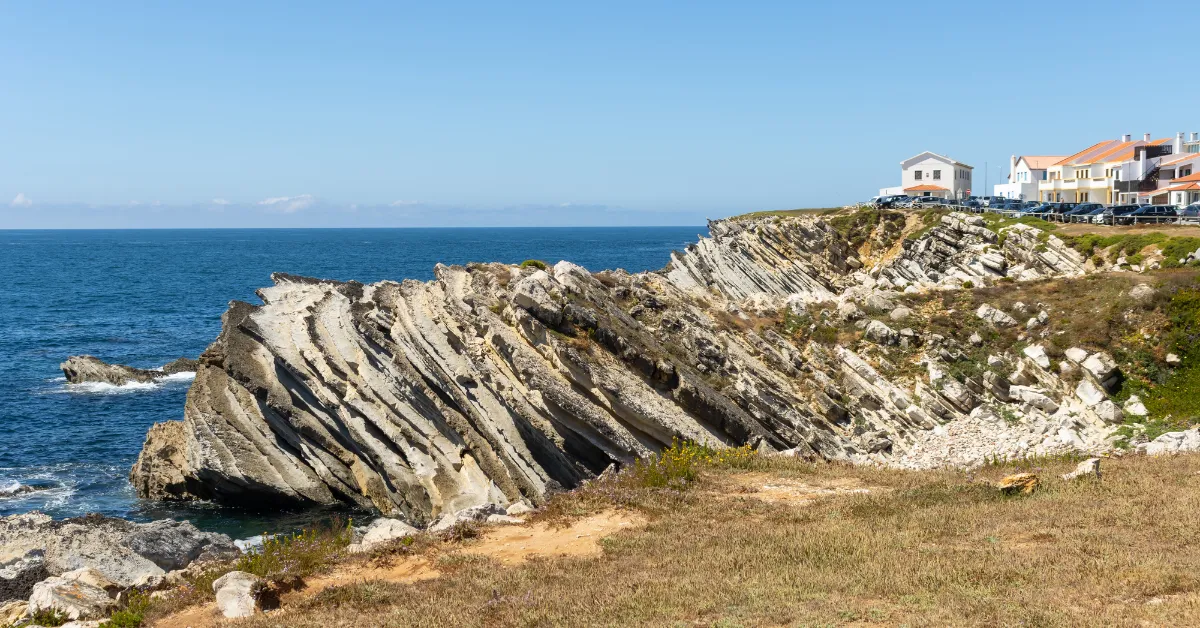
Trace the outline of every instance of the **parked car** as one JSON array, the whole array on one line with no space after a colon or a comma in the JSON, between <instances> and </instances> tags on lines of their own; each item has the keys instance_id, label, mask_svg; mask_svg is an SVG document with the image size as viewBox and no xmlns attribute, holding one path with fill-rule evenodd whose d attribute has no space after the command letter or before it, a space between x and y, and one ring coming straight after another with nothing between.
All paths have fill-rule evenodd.
<instances>
[{"instance_id":1,"label":"parked car","mask_svg":"<svg viewBox=\"0 0 1200 628\"><path fill-rule=\"evenodd\" d=\"M1143 205L1136 210L1116 219L1116 224L1124 224L1128 225L1143 222L1170 222L1178 218L1177 207L1173 205Z\"/></svg>"},{"instance_id":2,"label":"parked car","mask_svg":"<svg viewBox=\"0 0 1200 628\"><path fill-rule=\"evenodd\" d=\"M1059 215L1061 222L1073 222L1088 221L1084 217L1089 215L1096 210L1103 210L1104 206L1098 203L1082 203L1069 210Z\"/></svg>"},{"instance_id":3,"label":"parked car","mask_svg":"<svg viewBox=\"0 0 1200 628\"><path fill-rule=\"evenodd\" d=\"M919 197L914 200L912 206L915 208L922 208L935 207L944 204L944 199L933 197Z\"/></svg>"},{"instance_id":4,"label":"parked car","mask_svg":"<svg viewBox=\"0 0 1200 628\"><path fill-rule=\"evenodd\" d=\"M1178 216L1182 219L1186 219L1190 221L1200 220L1200 202L1196 203L1193 203L1178 211Z\"/></svg>"},{"instance_id":5,"label":"parked car","mask_svg":"<svg viewBox=\"0 0 1200 628\"><path fill-rule=\"evenodd\" d=\"M902 202L908 201L910 197L906 195L890 195L881 197L875 202L875 206L882 209L899 207Z\"/></svg>"},{"instance_id":6,"label":"parked car","mask_svg":"<svg viewBox=\"0 0 1200 628\"><path fill-rule=\"evenodd\" d=\"M1095 221L1104 224L1116 224L1116 219L1129 214L1137 210L1141 206L1134 204L1126 204L1124 205L1113 205L1106 209Z\"/></svg>"}]
</instances>

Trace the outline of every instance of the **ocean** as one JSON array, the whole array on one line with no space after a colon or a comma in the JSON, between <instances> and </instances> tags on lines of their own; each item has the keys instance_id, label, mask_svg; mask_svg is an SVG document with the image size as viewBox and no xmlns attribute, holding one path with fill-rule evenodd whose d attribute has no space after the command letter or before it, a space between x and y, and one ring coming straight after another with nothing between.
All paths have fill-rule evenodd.
<instances>
[{"instance_id":1,"label":"ocean","mask_svg":"<svg viewBox=\"0 0 1200 628\"><path fill-rule=\"evenodd\" d=\"M191 374L179 374L160 384L127 385L67 384L58 366L69 355L91 354L109 362L153 369L181 356L197 357L220 331L220 317L231 299L259 303L254 290L270 284L270 273L279 272L342 280L432 279L434 265L497 261L515 263L532 258L551 262L566 259L592 270L622 268L634 272L663 268L671 254L707 233L704 227L634 227L626 228L537 228L0 231L0 491L0 516L38 509L60 519L94 512L137 520L164 518L190 519L202 528L243 537L312 520L313 512L254 512L215 505L154 502L137 499L126 477L150 424L180 418ZM17 492L20 487L35 487L34 492Z\"/></svg>"}]
</instances>

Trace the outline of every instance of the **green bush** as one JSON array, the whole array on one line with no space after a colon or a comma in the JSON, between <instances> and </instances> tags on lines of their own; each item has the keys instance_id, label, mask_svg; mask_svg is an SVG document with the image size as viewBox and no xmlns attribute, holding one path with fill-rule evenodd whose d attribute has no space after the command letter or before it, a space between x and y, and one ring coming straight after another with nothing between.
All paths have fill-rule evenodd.
<instances>
[{"instance_id":1,"label":"green bush","mask_svg":"<svg viewBox=\"0 0 1200 628\"><path fill-rule=\"evenodd\" d=\"M151 601L148 595L134 589L129 595L123 608L112 613L108 620L100 624L100 628L138 628L143 624L145 612L149 609Z\"/></svg>"},{"instance_id":2,"label":"green bush","mask_svg":"<svg viewBox=\"0 0 1200 628\"><path fill-rule=\"evenodd\" d=\"M533 259L529 259L521 262L520 266L523 268L534 268L542 270L547 270L548 266L546 262L539 260Z\"/></svg>"},{"instance_id":3,"label":"green bush","mask_svg":"<svg viewBox=\"0 0 1200 628\"><path fill-rule=\"evenodd\" d=\"M338 558L351 540L352 530L350 524L340 525L335 522L329 529L312 529L289 535L269 536L264 535L262 547L241 556L232 569L250 573L266 579L275 581L308 576L320 570Z\"/></svg>"}]
</instances>

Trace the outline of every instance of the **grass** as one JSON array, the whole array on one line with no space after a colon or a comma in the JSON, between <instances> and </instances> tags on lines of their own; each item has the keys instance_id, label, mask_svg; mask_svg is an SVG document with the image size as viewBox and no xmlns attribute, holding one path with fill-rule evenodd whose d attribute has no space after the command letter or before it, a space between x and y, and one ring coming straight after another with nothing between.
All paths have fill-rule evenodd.
<instances>
[{"instance_id":1,"label":"grass","mask_svg":"<svg viewBox=\"0 0 1200 628\"><path fill-rule=\"evenodd\" d=\"M533 268L543 270L547 270L548 266L546 262L540 260L532 259L528 259L520 263L520 267L525 268Z\"/></svg>"},{"instance_id":2,"label":"grass","mask_svg":"<svg viewBox=\"0 0 1200 628\"><path fill-rule=\"evenodd\" d=\"M740 220L753 219L776 216L779 217L785 217L808 216L817 215L821 216L833 214L842 211L844 207L831 207L827 208L806 208L782 210L768 210L753 212L731 217L730 220Z\"/></svg>"},{"instance_id":3,"label":"grass","mask_svg":"<svg viewBox=\"0 0 1200 628\"><path fill-rule=\"evenodd\" d=\"M596 485L554 499L582 508L623 508L641 511L651 523L604 539L600 558L538 559L510 568L476 556L438 562L442 577L409 585L370 580L335 587L276 613L239 623L247 628L271 626L385 626L838 625L853 624L981 626L1194 625L1200 621L1200 545L1183 542L1200 523L1200 456L1106 460L1103 479L1068 483L1057 476L1073 467L1073 461L1039 460L997 465L981 472L989 481L1020 470L1041 474L1042 488L1032 495L1005 497L978 477L952 472L904 472L749 456L731 465L707 462L687 466L696 474L679 489L633 484ZM796 503L773 503L755 497L755 487L788 482L819 486L865 486L871 492Z\"/></svg>"}]
</instances>

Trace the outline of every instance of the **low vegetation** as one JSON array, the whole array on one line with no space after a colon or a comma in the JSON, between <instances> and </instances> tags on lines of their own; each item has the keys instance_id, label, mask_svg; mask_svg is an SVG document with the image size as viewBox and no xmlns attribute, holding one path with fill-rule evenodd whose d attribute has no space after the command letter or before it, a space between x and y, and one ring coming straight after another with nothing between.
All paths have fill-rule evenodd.
<instances>
[{"instance_id":1,"label":"low vegetation","mask_svg":"<svg viewBox=\"0 0 1200 628\"><path fill-rule=\"evenodd\" d=\"M753 212L732 217L731 220L741 220L775 216L785 217L800 216L810 216L814 215L823 216L831 215L842 211L846 208L840 207L830 207L826 208L810 208L779 210L768 210Z\"/></svg>"},{"instance_id":2,"label":"low vegetation","mask_svg":"<svg viewBox=\"0 0 1200 628\"><path fill-rule=\"evenodd\" d=\"M533 268L543 270L547 270L548 266L546 262L539 260L533 259L529 259L521 262L520 266L523 268Z\"/></svg>"},{"instance_id":3,"label":"low vegetation","mask_svg":"<svg viewBox=\"0 0 1200 628\"><path fill-rule=\"evenodd\" d=\"M709 459L693 446L677 446L662 462L667 483L628 473L555 498L542 516L573 517L614 508L641 513L650 524L603 539L600 557L538 559L511 568L469 553L437 561L441 577L410 584L370 580L329 588L290 607L240 623L245 627L306 626L765 625L1189 625L1200 621L1200 577L1194 568L1200 549L1185 541L1200 522L1200 457L1118 459L1105 462L1105 477L1070 483L1057 478L1074 463L1052 460L996 465L974 475L950 472L906 472L803 462L796 459L739 454L732 462ZM1041 488L1032 495L1004 496L987 482L1021 470L1041 475ZM797 499L775 499L782 487L794 491Z\"/></svg>"}]
</instances>

